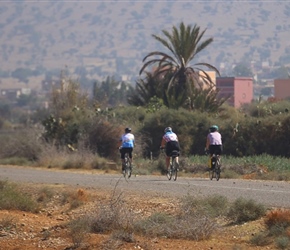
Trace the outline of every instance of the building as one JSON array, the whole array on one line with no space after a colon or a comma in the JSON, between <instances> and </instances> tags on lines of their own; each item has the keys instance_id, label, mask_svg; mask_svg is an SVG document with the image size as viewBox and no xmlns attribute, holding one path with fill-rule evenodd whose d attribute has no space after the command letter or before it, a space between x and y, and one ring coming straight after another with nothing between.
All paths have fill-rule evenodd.
<instances>
[{"instance_id":1,"label":"building","mask_svg":"<svg viewBox=\"0 0 290 250\"><path fill-rule=\"evenodd\" d=\"M208 76L211 80L213 84L213 86L216 86L216 72L214 71L205 71ZM208 84L207 84L203 81L202 76L206 77L205 76L205 74L201 71L198 73L200 74L200 78L199 79L202 84L202 88L204 89L209 87Z\"/></svg>"},{"instance_id":2,"label":"building","mask_svg":"<svg viewBox=\"0 0 290 250\"><path fill-rule=\"evenodd\" d=\"M229 97L228 102L228 104L236 108L239 108L242 104L251 103L253 99L253 79L249 77L217 77L216 80L216 86L219 91L219 95L217 95L221 98L225 98Z\"/></svg>"},{"instance_id":3,"label":"building","mask_svg":"<svg viewBox=\"0 0 290 250\"><path fill-rule=\"evenodd\" d=\"M276 99L285 99L290 97L290 79L275 79L274 82L274 95Z\"/></svg>"}]
</instances>

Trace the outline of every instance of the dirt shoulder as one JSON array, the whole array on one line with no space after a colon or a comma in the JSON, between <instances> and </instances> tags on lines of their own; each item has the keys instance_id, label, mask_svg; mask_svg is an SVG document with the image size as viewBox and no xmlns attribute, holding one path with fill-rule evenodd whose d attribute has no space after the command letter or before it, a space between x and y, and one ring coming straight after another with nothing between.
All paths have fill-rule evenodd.
<instances>
[{"instance_id":1,"label":"dirt shoulder","mask_svg":"<svg viewBox=\"0 0 290 250\"><path fill-rule=\"evenodd\" d=\"M45 194L49 190L53 195L48 202L43 202L43 206L39 213L35 214L29 212L0 210L0 217L1 225L8 225L0 227L0 243L1 249L14 250L54 249L58 250L71 249L142 249L146 250L153 249L167 250L184 249L213 249L217 250L238 249L274 249L274 246L260 247L251 245L249 241L252 236L262 231L264 227L263 223L263 219L241 225L228 225L224 222L220 222L220 228L214 233L210 239L199 241L172 239L154 237L146 238L135 234L132 242L121 241L114 239L111 234L92 234L83 236L81 243L78 248L74 248L73 239L71 233L66 224L74 219L86 214L93 213L98 205L104 202L109 202L113 195L119 195L126 204L134 213L145 217L156 212L163 212L174 213L176 209L176 201L172 198L153 194L149 194L134 192L119 193L115 190L115 194L104 190L88 188L86 189L70 186L56 185L25 184L23 189L33 195L39 200L41 196L45 201ZM82 202L82 205L72 209L72 198ZM64 194L71 198L64 203L60 202Z\"/></svg>"}]
</instances>

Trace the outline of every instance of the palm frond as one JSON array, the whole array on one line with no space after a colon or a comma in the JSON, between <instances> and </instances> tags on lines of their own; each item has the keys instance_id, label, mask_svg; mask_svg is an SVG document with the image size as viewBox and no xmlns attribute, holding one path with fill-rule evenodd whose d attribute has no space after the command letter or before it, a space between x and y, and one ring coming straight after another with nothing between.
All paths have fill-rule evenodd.
<instances>
[{"instance_id":1,"label":"palm frond","mask_svg":"<svg viewBox=\"0 0 290 250\"><path fill-rule=\"evenodd\" d=\"M204 66L208 68L209 69L213 70L214 71L220 76L220 73L218 69L212 65L207 63L196 63L195 66Z\"/></svg>"}]
</instances>

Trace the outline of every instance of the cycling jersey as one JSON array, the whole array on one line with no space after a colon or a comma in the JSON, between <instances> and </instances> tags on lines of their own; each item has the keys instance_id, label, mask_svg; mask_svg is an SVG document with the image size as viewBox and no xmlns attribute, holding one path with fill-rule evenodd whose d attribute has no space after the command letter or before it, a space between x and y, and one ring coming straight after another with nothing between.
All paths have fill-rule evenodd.
<instances>
[{"instance_id":1,"label":"cycling jersey","mask_svg":"<svg viewBox=\"0 0 290 250\"><path fill-rule=\"evenodd\" d=\"M133 134L131 133L126 133L122 135L120 141L122 141L122 148L132 148L134 147L134 143L135 139Z\"/></svg>"},{"instance_id":2,"label":"cycling jersey","mask_svg":"<svg viewBox=\"0 0 290 250\"><path fill-rule=\"evenodd\" d=\"M164 140L166 144L165 147L165 151L167 156L171 156L172 152L175 151L180 151L180 148L177 135L173 132L166 132L163 137L163 142Z\"/></svg>"},{"instance_id":3,"label":"cycling jersey","mask_svg":"<svg viewBox=\"0 0 290 250\"><path fill-rule=\"evenodd\" d=\"M218 132L212 132L208 134L209 145L222 145L222 138L220 133Z\"/></svg>"},{"instance_id":4,"label":"cycling jersey","mask_svg":"<svg viewBox=\"0 0 290 250\"><path fill-rule=\"evenodd\" d=\"M164 134L163 139L164 139L166 143L170 141L178 141L178 139L177 135L173 132L168 132Z\"/></svg>"},{"instance_id":5,"label":"cycling jersey","mask_svg":"<svg viewBox=\"0 0 290 250\"><path fill-rule=\"evenodd\" d=\"M220 133L216 131L214 132L210 132L207 136L207 143L210 155L216 154L221 155L223 150L222 145L222 138Z\"/></svg>"}]
</instances>

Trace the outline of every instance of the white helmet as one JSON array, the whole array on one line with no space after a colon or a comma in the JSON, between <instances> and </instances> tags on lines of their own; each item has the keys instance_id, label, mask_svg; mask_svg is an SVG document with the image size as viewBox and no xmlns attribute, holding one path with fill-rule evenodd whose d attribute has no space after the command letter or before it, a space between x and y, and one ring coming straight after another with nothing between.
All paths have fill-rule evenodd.
<instances>
[{"instance_id":1,"label":"white helmet","mask_svg":"<svg viewBox=\"0 0 290 250\"><path fill-rule=\"evenodd\" d=\"M170 127L166 127L164 131L165 133L170 132L172 132L172 128Z\"/></svg>"}]
</instances>

